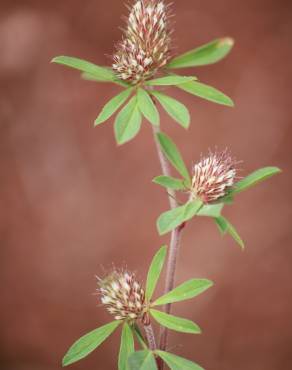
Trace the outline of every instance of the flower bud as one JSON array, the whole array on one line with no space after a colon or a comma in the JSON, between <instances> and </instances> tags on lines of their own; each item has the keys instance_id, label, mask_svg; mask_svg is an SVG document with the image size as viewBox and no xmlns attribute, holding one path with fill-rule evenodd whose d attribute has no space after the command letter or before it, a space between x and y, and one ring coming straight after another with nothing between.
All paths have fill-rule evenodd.
<instances>
[{"instance_id":1,"label":"flower bud","mask_svg":"<svg viewBox=\"0 0 292 370\"><path fill-rule=\"evenodd\" d=\"M113 58L114 60L113 69L120 79L136 84L153 76L158 70L166 64L170 56L170 33L168 17L169 17L167 7L162 0L136 0L130 11L123 39L117 46L117 51Z\"/></svg>"},{"instance_id":2,"label":"flower bud","mask_svg":"<svg viewBox=\"0 0 292 370\"><path fill-rule=\"evenodd\" d=\"M212 153L210 152L208 157L202 158L200 162L194 165L191 192L191 199L195 199L200 198L205 203L211 203L226 195L227 191L234 185L236 174L235 166L237 162L232 158L227 150L220 153Z\"/></svg>"},{"instance_id":3,"label":"flower bud","mask_svg":"<svg viewBox=\"0 0 292 370\"><path fill-rule=\"evenodd\" d=\"M139 282L136 279L135 275L126 271L117 271L115 270L105 278L99 280L99 286L98 291L101 296L101 303L105 306L109 313L113 315L116 320L142 318L146 308L145 299L145 293Z\"/></svg>"}]
</instances>

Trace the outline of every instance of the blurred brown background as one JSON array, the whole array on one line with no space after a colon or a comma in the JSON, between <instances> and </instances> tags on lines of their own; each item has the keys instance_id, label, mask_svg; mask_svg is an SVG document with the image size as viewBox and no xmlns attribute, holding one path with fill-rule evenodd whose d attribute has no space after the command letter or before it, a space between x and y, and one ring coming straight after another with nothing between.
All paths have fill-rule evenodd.
<instances>
[{"instance_id":1,"label":"blurred brown background","mask_svg":"<svg viewBox=\"0 0 292 370\"><path fill-rule=\"evenodd\" d=\"M114 86L91 83L80 80L77 73L49 63L51 57L62 54L78 56L102 64L107 64L115 42L120 38L121 15L126 13L123 1L113 0L6 1L0 0L0 121L1 179L0 184L1 214L1 337L1 370L57 370L65 350L80 336L111 319L97 304L95 275L115 264L126 264L143 279L152 255L169 237L159 238L155 228L156 217L168 207L167 198L161 189L151 183L151 178L160 173L149 123L145 122L139 136L129 144L118 148L114 141L112 121L94 130L91 126L102 106L119 89ZM291 94L292 90L291 67L292 49L291 0L219 0L175 0L177 53L182 52L221 36L233 36L237 44L228 58L216 65L192 71L202 80L217 87L235 99L236 107L232 109L216 105L176 91L170 92L191 108L192 126L187 133L164 115L162 128L175 138L189 165L210 147L230 148L236 157L243 160L244 175L264 165L275 165L283 168L284 173L241 195L234 206L226 208L226 214L237 227L247 246L243 254L230 237L221 238L211 220L199 219L186 227L179 263L177 282L193 277L208 277L217 283L209 292L186 304L176 304L174 312L196 321L203 329L203 335L191 337L177 333L171 333L170 348L196 361L208 370L292 370L292 338L291 315L292 310L291 189ZM118 333L86 359L70 367L77 370L92 369L116 369Z\"/></svg>"}]
</instances>

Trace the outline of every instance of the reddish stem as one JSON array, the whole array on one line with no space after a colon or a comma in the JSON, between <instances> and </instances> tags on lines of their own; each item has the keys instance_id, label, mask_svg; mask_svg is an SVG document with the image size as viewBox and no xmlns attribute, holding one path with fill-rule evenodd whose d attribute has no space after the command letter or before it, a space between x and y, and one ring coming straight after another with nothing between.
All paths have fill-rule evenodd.
<instances>
[{"instance_id":1,"label":"reddish stem","mask_svg":"<svg viewBox=\"0 0 292 370\"><path fill-rule=\"evenodd\" d=\"M164 292L166 294L174 288L175 276L176 267L180 244L181 236L182 231L185 226L185 222L172 231L170 245L168 253L167 265L166 270L166 276ZM154 138L162 171L164 176L171 176L170 166L165 156L160 147L159 143L157 139L157 135L160 131L159 127L153 125ZM168 329L162 326L161 325L160 332L159 345L159 349L166 350L168 337ZM169 198L169 202L171 209L176 208L178 204L175 198L175 191L172 189L168 189ZM171 304L164 305L164 311L169 314L171 310ZM164 364L162 360L158 358L158 366L160 370L163 370Z\"/></svg>"}]
</instances>

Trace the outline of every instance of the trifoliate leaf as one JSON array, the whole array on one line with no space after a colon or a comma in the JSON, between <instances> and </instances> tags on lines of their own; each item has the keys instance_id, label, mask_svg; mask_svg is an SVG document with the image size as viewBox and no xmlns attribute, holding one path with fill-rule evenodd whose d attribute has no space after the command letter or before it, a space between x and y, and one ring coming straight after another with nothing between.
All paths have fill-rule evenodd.
<instances>
[{"instance_id":1,"label":"trifoliate leaf","mask_svg":"<svg viewBox=\"0 0 292 370\"><path fill-rule=\"evenodd\" d=\"M132 354L129 358L128 362L129 366L129 370L157 370L157 365L154 356L152 352L148 350L142 350L144 351L139 351Z\"/></svg>"},{"instance_id":2,"label":"trifoliate leaf","mask_svg":"<svg viewBox=\"0 0 292 370\"><path fill-rule=\"evenodd\" d=\"M134 340L132 331L128 323L125 322L123 325L123 329L122 331L120 349L119 353L118 368L120 370L129 370L128 361L129 356L134 352Z\"/></svg>"},{"instance_id":3,"label":"trifoliate leaf","mask_svg":"<svg viewBox=\"0 0 292 370\"><path fill-rule=\"evenodd\" d=\"M178 179L168 176L157 176L159 177L155 177L152 181L157 184L169 189L180 190L185 190L186 188L185 184L183 180Z\"/></svg>"},{"instance_id":4,"label":"trifoliate leaf","mask_svg":"<svg viewBox=\"0 0 292 370\"><path fill-rule=\"evenodd\" d=\"M159 126L160 120L159 113L149 93L144 90L140 88L139 87L137 94L137 99L139 108L141 112L149 122L156 126Z\"/></svg>"},{"instance_id":5,"label":"trifoliate leaf","mask_svg":"<svg viewBox=\"0 0 292 370\"><path fill-rule=\"evenodd\" d=\"M226 95L221 92L213 87L207 85L200 82L194 81L179 85L177 85L177 87L191 94L199 97L213 102L216 103L228 106L233 107L234 105L233 101Z\"/></svg>"},{"instance_id":6,"label":"trifoliate leaf","mask_svg":"<svg viewBox=\"0 0 292 370\"><path fill-rule=\"evenodd\" d=\"M137 103L137 99L134 95L127 104L119 113L116 118L115 123L115 132L116 140L119 145L123 144L129 141L135 137L138 133L140 129L141 125L142 118Z\"/></svg>"},{"instance_id":7,"label":"trifoliate leaf","mask_svg":"<svg viewBox=\"0 0 292 370\"><path fill-rule=\"evenodd\" d=\"M161 132L157 134L157 138L161 148L165 155L169 161L183 177L186 181L186 185L189 187L191 184L191 179L188 171L180 153L178 149L172 140L165 134Z\"/></svg>"},{"instance_id":8,"label":"trifoliate leaf","mask_svg":"<svg viewBox=\"0 0 292 370\"><path fill-rule=\"evenodd\" d=\"M204 370L204 369L195 363L191 361L173 354L166 352L158 350L154 352L167 364L167 366L172 370Z\"/></svg>"},{"instance_id":9,"label":"trifoliate leaf","mask_svg":"<svg viewBox=\"0 0 292 370\"><path fill-rule=\"evenodd\" d=\"M190 121L190 114L188 110L185 105L184 105L175 99L168 96L160 92L155 91L151 91L151 93L159 102L168 114L178 123L183 127L187 129L189 127ZM178 85L178 87L183 86L185 85Z\"/></svg>"},{"instance_id":10,"label":"trifoliate leaf","mask_svg":"<svg viewBox=\"0 0 292 370\"><path fill-rule=\"evenodd\" d=\"M281 172L280 168L274 167L266 167L255 171L235 184L233 189L230 192L231 195L233 195L241 192L246 190L251 187Z\"/></svg>"},{"instance_id":11,"label":"trifoliate leaf","mask_svg":"<svg viewBox=\"0 0 292 370\"><path fill-rule=\"evenodd\" d=\"M200 294L212 286L214 284L210 280L204 279L192 279L185 282L156 300L152 305L154 306L167 304L190 299Z\"/></svg>"},{"instance_id":12,"label":"trifoliate leaf","mask_svg":"<svg viewBox=\"0 0 292 370\"><path fill-rule=\"evenodd\" d=\"M151 308L150 313L157 322L163 326L164 326L169 329L180 332L194 334L200 334L201 330L198 325L193 322L189 320L172 315L156 310L152 309Z\"/></svg>"},{"instance_id":13,"label":"trifoliate leaf","mask_svg":"<svg viewBox=\"0 0 292 370\"><path fill-rule=\"evenodd\" d=\"M224 38L217 39L183 54L175 58L168 63L167 68L173 68L171 69L182 68L200 66L212 64L217 62L224 58L231 50L234 44L234 40L228 37Z\"/></svg>"},{"instance_id":14,"label":"trifoliate leaf","mask_svg":"<svg viewBox=\"0 0 292 370\"><path fill-rule=\"evenodd\" d=\"M228 233L239 245L243 250L244 248L244 243L235 228L225 217L221 216L215 218L215 221L222 235L223 234Z\"/></svg>"},{"instance_id":15,"label":"trifoliate leaf","mask_svg":"<svg viewBox=\"0 0 292 370\"><path fill-rule=\"evenodd\" d=\"M194 217L199 211L203 204L200 199L196 199L198 200L188 202L182 206L167 211L160 215L157 221L157 228L160 235L164 235L182 224L182 223L187 221Z\"/></svg>"},{"instance_id":16,"label":"trifoliate leaf","mask_svg":"<svg viewBox=\"0 0 292 370\"><path fill-rule=\"evenodd\" d=\"M148 272L146 286L146 297L149 302L151 299L155 289L161 273L163 267L167 252L167 247L163 245L155 255L152 261Z\"/></svg>"},{"instance_id":17,"label":"trifoliate leaf","mask_svg":"<svg viewBox=\"0 0 292 370\"><path fill-rule=\"evenodd\" d=\"M103 108L101 112L95 121L94 126L96 126L106 121L123 105L130 95L132 91L132 87L123 91L119 94L114 97L109 101L107 103Z\"/></svg>"},{"instance_id":18,"label":"trifoliate leaf","mask_svg":"<svg viewBox=\"0 0 292 370\"><path fill-rule=\"evenodd\" d=\"M196 80L196 77L188 77L172 75L170 76L168 76L155 79L146 81L145 84L145 85L152 86L166 86L177 85Z\"/></svg>"},{"instance_id":19,"label":"trifoliate leaf","mask_svg":"<svg viewBox=\"0 0 292 370\"><path fill-rule=\"evenodd\" d=\"M121 323L121 321L116 321L116 320L112 322L94 330L85 335L75 342L70 348L64 357L62 362L63 366L67 366L85 357L89 354L94 350L108 338Z\"/></svg>"}]
</instances>

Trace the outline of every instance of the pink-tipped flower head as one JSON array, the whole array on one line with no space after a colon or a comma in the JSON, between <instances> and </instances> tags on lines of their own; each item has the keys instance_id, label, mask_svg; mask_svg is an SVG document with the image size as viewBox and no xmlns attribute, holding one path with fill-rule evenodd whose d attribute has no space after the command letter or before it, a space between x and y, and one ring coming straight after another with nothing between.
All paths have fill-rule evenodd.
<instances>
[{"instance_id":1,"label":"pink-tipped flower head","mask_svg":"<svg viewBox=\"0 0 292 370\"><path fill-rule=\"evenodd\" d=\"M170 56L171 31L169 25L169 16L167 7L162 0L136 0L130 9L130 13L128 18L123 40L117 46L117 50L114 59L113 69L120 79L136 84L153 76L158 70L166 64Z\"/></svg>"},{"instance_id":2,"label":"pink-tipped flower head","mask_svg":"<svg viewBox=\"0 0 292 370\"><path fill-rule=\"evenodd\" d=\"M193 169L193 173L191 193L191 199L195 199L200 198L205 203L211 203L217 200L227 194L227 192L234 184L236 176L236 169L235 167L237 163L231 156L227 150L219 153L215 152L215 153L210 152L208 157L202 158L200 162L194 165Z\"/></svg>"},{"instance_id":3,"label":"pink-tipped flower head","mask_svg":"<svg viewBox=\"0 0 292 370\"><path fill-rule=\"evenodd\" d=\"M144 314L146 305L145 302L145 293L139 282L136 279L135 275L126 271L119 271L115 270L104 279L99 279L99 286L98 291L101 296L101 303L105 306L109 313L113 315L116 320L131 319L131 320L141 318Z\"/></svg>"}]
</instances>

